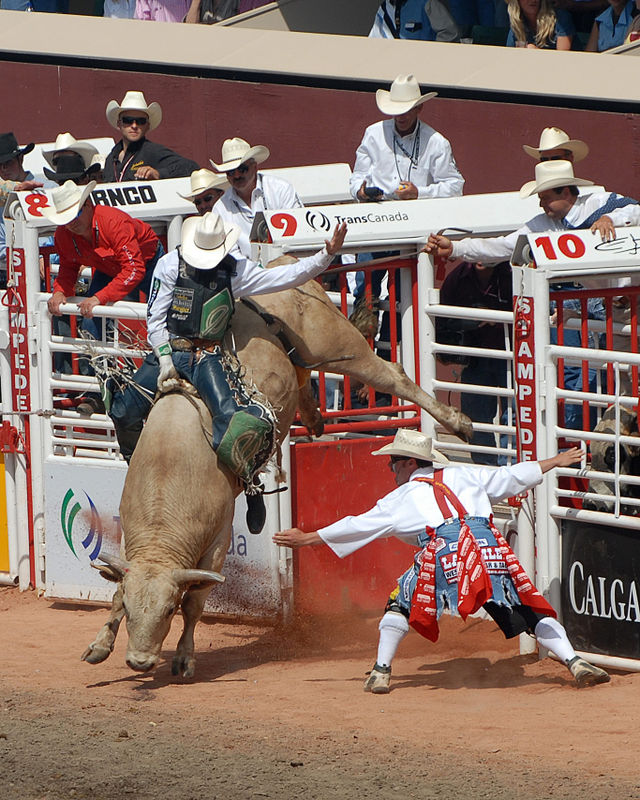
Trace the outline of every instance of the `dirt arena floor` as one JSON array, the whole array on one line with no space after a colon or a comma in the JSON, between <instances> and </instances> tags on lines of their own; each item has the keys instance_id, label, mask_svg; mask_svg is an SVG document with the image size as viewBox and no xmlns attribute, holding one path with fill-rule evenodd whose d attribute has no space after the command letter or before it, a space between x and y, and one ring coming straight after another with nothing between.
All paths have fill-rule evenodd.
<instances>
[{"instance_id":1,"label":"dirt arena floor","mask_svg":"<svg viewBox=\"0 0 640 800\"><path fill-rule=\"evenodd\" d=\"M181 623L177 618L163 653L166 659L153 675L134 675L124 664L125 627L110 659L97 667L81 662L79 657L107 616L104 608L72 606L3 587L0 591L0 707L0 797L4 800L112 800L116 798L198 800L235 800L257 798L339 800L510 798L517 800L626 800L640 797L640 767L638 763L640 674L614 673L610 684L577 691L567 670L551 660L519 655L514 643L506 643L492 622L445 620L440 641L434 646L413 633L404 641L395 664L391 694L379 697L362 692L362 681L375 656L378 620L373 617L299 621L286 629L205 621L197 630L197 676L191 681L171 678L169 663Z\"/></svg>"}]
</instances>

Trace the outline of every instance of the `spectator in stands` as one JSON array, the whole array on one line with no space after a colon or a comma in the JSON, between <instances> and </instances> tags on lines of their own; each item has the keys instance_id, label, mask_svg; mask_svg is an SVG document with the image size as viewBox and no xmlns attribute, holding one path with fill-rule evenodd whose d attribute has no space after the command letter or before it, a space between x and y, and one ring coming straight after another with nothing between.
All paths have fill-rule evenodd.
<instances>
[{"instance_id":1,"label":"spectator in stands","mask_svg":"<svg viewBox=\"0 0 640 800\"><path fill-rule=\"evenodd\" d=\"M97 148L93 145L86 141L76 140L70 132L59 133L52 148L46 149L42 148L42 154L47 163L54 169L56 168L57 159L61 156L72 155L77 155L81 157L84 163L84 167L87 168L91 165L93 157L98 153Z\"/></svg>"},{"instance_id":2,"label":"spectator in stands","mask_svg":"<svg viewBox=\"0 0 640 800\"><path fill-rule=\"evenodd\" d=\"M225 173L230 185L216 206L216 213L226 222L236 225L240 228L238 247L243 257L251 258L250 235L256 213L260 211L282 209L299 208L303 205L293 186L284 179L258 171L258 165L264 162L270 155L269 149L262 145L252 146L244 140L238 137L225 140L222 146L222 160L219 164L211 160L212 165L218 173Z\"/></svg>"},{"instance_id":3,"label":"spectator in stands","mask_svg":"<svg viewBox=\"0 0 640 800\"><path fill-rule=\"evenodd\" d=\"M639 39L640 39L640 0L635 0L635 7L633 11L633 18L625 34L624 44L628 44Z\"/></svg>"},{"instance_id":4,"label":"spectator in stands","mask_svg":"<svg viewBox=\"0 0 640 800\"><path fill-rule=\"evenodd\" d=\"M571 15L562 9L555 9L549 0L508 0L508 11L510 22L510 29L507 39L506 45L510 47L516 46L540 49L570 50L575 30Z\"/></svg>"},{"instance_id":5,"label":"spectator in stands","mask_svg":"<svg viewBox=\"0 0 640 800\"><path fill-rule=\"evenodd\" d=\"M13 186L15 190L26 188L29 183L35 183L34 175L23 168L23 157L33 150L35 145L31 143L21 149L13 132L0 134L0 179ZM6 249L6 240L4 216L0 210L0 289L6 288L7 272Z\"/></svg>"},{"instance_id":6,"label":"spectator in stands","mask_svg":"<svg viewBox=\"0 0 640 800\"><path fill-rule=\"evenodd\" d=\"M28 11L56 13L68 13L68 0L0 0L0 9L5 10Z\"/></svg>"},{"instance_id":7,"label":"spectator in stands","mask_svg":"<svg viewBox=\"0 0 640 800\"><path fill-rule=\"evenodd\" d=\"M186 176L199 167L196 163L159 144L146 139L147 132L156 128L162 120L162 109L156 101L148 105L142 92L136 91L128 91L121 103L111 99L106 108L106 116L109 123L121 132L122 138L114 147L106 158L104 169L104 181L111 182L141 180L145 181Z\"/></svg>"},{"instance_id":8,"label":"spectator in stands","mask_svg":"<svg viewBox=\"0 0 640 800\"><path fill-rule=\"evenodd\" d=\"M189 9L184 21L190 23L214 24L224 19L228 18L237 14L238 0L192 0Z\"/></svg>"},{"instance_id":9,"label":"spectator in stands","mask_svg":"<svg viewBox=\"0 0 640 800\"><path fill-rule=\"evenodd\" d=\"M389 118L367 127L357 151L350 187L353 197L362 202L386 200L409 200L423 198L461 196L465 181L458 169L448 140L420 119L423 104L436 96L435 92L421 94L420 86L413 75L399 75L393 82L389 91L380 89L376 92L376 102L379 110ZM376 315L375 308L385 271L377 270L372 273L372 313ZM360 305L364 302L364 273L358 273L354 295L361 315ZM360 254L358 262L371 260L371 254ZM379 252L376 256L391 255Z\"/></svg>"},{"instance_id":10,"label":"spectator in stands","mask_svg":"<svg viewBox=\"0 0 640 800\"><path fill-rule=\"evenodd\" d=\"M50 170L44 167L44 174L52 181L60 186L68 180L72 181L77 185L86 185L91 181L96 173L100 171L100 165L96 163L91 164L87 167L82 157L73 153L69 153L71 154L58 156L55 161L55 170Z\"/></svg>"},{"instance_id":11,"label":"spectator in stands","mask_svg":"<svg viewBox=\"0 0 640 800\"><path fill-rule=\"evenodd\" d=\"M584 51L593 52L602 52L623 45L627 30L632 22L634 14L636 10L634 0L609 0L609 7L595 19L589 39Z\"/></svg>"},{"instance_id":12,"label":"spectator in stands","mask_svg":"<svg viewBox=\"0 0 640 800\"><path fill-rule=\"evenodd\" d=\"M105 0L103 17L120 18L133 18L136 8L136 0Z\"/></svg>"},{"instance_id":13,"label":"spectator in stands","mask_svg":"<svg viewBox=\"0 0 640 800\"><path fill-rule=\"evenodd\" d=\"M460 31L447 3L443 0L393 0L383 0L376 14L369 36L373 38L390 38L448 42L458 42L460 38Z\"/></svg>"},{"instance_id":14,"label":"spectator in stands","mask_svg":"<svg viewBox=\"0 0 640 800\"><path fill-rule=\"evenodd\" d=\"M556 127L549 127L542 130L538 147L523 145L523 150L538 161L563 160L576 163L585 158L589 151L587 144L581 140L573 140L562 130Z\"/></svg>"},{"instance_id":15,"label":"spectator in stands","mask_svg":"<svg viewBox=\"0 0 640 800\"><path fill-rule=\"evenodd\" d=\"M217 174L205 169L201 169L193 172L190 177L190 184L191 192L187 194L178 193L182 198L193 202L199 215L203 215L212 210L214 206L224 193L229 187L229 183L225 176Z\"/></svg>"},{"instance_id":16,"label":"spectator in stands","mask_svg":"<svg viewBox=\"0 0 640 800\"><path fill-rule=\"evenodd\" d=\"M603 239L614 238L615 233L611 216L616 215L617 224L624 224L625 220L632 219L637 208L637 200L607 192L596 192L581 196L577 187L593 185L592 181L575 177L571 163L563 160L539 162L535 168L535 180L527 183L519 191L523 198L538 194L543 213L538 215L514 232L505 236L482 238L467 237L454 242L444 235L431 234L425 249L428 253L451 259L461 259L474 262L509 260L519 236L538 232L573 229L589 229L599 233Z\"/></svg>"},{"instance_id":17,"label":"spectator in stands","mask_svg":"<svg viewBox=\"0 0 640 800\"><path fill-rule=\"evenodd\" d=\"M136 0L135 18L141 20L168 22L176 22L181 23L184 19L189 9L190 4L190 0Z\"/></svg>"}]
</instances>

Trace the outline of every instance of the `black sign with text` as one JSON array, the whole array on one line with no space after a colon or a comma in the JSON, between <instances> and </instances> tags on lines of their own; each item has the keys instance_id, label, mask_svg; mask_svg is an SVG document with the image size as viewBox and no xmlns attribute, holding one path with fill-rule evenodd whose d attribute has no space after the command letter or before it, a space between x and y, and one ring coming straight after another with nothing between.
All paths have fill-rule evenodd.
<instances>
[{"instance_id":1,"label":"black sign with text","mask_svg":"<svg viewBox=\"0 0 640 800\"><path fill-rule=\"evenodd\" d=\"M626 530L609 526L591 525L572 520L563 520L562 528L562 616L569 638L576 649L588 652L635 659L640 659L640 531Z\"/></svg>"}]
</instances>

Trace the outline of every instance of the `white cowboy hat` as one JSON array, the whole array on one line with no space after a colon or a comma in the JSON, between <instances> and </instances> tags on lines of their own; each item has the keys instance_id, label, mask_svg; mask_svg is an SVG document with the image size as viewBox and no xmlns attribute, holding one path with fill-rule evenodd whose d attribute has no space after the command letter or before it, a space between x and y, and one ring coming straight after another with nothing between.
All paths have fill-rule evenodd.
<instances>
[{"instance_id":1,"label":"white cowboy hat","mask_svg":"<svg viewBox=\"0 0 640 800\"><path fill-rule=\"evenodd\" d=\"M162 119L162 111L160 106L156 101L148 105L142 92L136 91L128 91L120 104L115 99L108 102L106 109L106 118L113 128L117 128L117 123L121 112L136 111L145 113L149 119L149 129L153 130L159 125Z\"/></svg>"},{"instance_id":2,"label":"white cowboy hat","mask_svg":"<svg viewBox=\"0 0 640 800\"><path fill-rule=\"evenodd\" d=\"M216 174L206 169L201 169L191 173L190 182L191 194L184 194L177 192L180 197L187 200L193 201L195 197L208 190L215 189L224 191L230 187L228 180L224 175Z\"/></svg>"},{"instance_id":3,"label":"white cowboy hat","mask_svg":"<svg viewBox=\"0 0 640 800\"><path fill-rule=\"evenodd\" d=\"M244 139L237 137L225 140L222 146L222 163L218 164L211 159L210 162L215 169L219 172L228 172L235 169L243 163L251 159L255 160L257 164L264 162L270 155L269 149L265 146L260 145L251 147Z\"/></svg>"},{"instance_id":4,"label":"white cowboy hat","mask_svg":"<svg viewBox=\"0 0 640 800\"><path fill-rule=\"evenodd\" d=\"M419 431L401 428L397 432L392 442L373 452L372 455L379 455L400 456L438 463L445 465L450 463L446 457L432 446L432 438Z\"/></svg>"},{"instance_id":5,"label":"white cowboy hat","mask_svg":"<svg viewBox=\"0 0 640 800\"><path fill-rule=\"evenodd\" d=\"M535 180L525 183L520 190L520 197L525 198L537 193L550 189L558 187L571 186L582 186L593 185L592 181L574 177L573 168L571 162L562 160L552 161L540 162L535 166Z\"/></svg>"},{"instance_id":6,"label":"white cowboy hat","mask_svg":"<svg viewBox=\"0 0 640 800\"><path fill-rule=\"evenodd\" d=\"M222 220L215 212L208 212L200 217L189 217L183 224L181 238L181 251L183 259L192 267L198 269L212 269L223 259L236 244L240 233L238 226Z\"/></svg>"},{"instance_id":7,"label":"white cowboy hat","mask_svg":"<svg viewBox=\"0 0 640 800\"><path fill-rule=\"evenodd\" d=\"M42 148L42 155L49 165L54 169L53 156L60 151L70 151L81 156L84 162L85 168L87 168L91 165L93 156L98 153L97 148L88 142L76 140L71 133L65 132L58 135L52 148L46 149Z\"/></svg>"},{"instance_id":8,"label":"white cowboy hat","mask_svg":"<svg viewBox=\"0 0 640 800\"><path fill-rule=\"evenodd\" d=\"M72 180L68 180L61 186L52 190L50 195L53 206L48 206L41 208L41 215L57 225L65 225L75 219L90 193L96 188L96 181L92 181L84 186L78 186Z\"/></svg>"},{"instance_id":9,"label":"white cowboy hat","mask_svg":"<svg viewBox=\"0 0 640 800\"><path fill-rule=\"evenodd\" d=\"M523 145L523 150L529 155L537 159L546 151L558 149L563 149L572 152L574 157L574 163L579 161L585 158L589 151L588 145L584 141L570 139L567 133L556 127L548 127L543 129L538 147Z\"/></svg>"},{"instance_id":10,"label":"white cowboy hat","mask_svg":"<svg viewBox=\"0 0 640 800\"><path fill-rule=\"evenodd\" d=\"M432 92L422 95L418 82L413 75L398 75L391 85L390 91L379 89L376 93L376 102L379 109L384 115L395 116L406 113L413 108L420 105L436 96L437 92Z\"/></svg>"}]
</instances>

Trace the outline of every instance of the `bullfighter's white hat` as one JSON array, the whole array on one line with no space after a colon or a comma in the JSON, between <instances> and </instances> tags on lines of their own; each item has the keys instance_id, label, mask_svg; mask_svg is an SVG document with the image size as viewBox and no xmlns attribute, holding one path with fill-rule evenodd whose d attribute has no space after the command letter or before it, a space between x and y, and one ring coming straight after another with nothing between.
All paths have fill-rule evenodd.
<instances>
[{"instance_id":1,"label":"bullfighter's white hat","mask_svg":"<svg viewBox=\"0 0 640 800\"><path fill-rule=\"evenodd\" d=\"M408 429L399 429L392 442L375 451L372 451L372 455L393 455L433 462L445 465L450 463L446 457L432 446L432 438L419 431Z\"/></svg>"}]
</instances>

